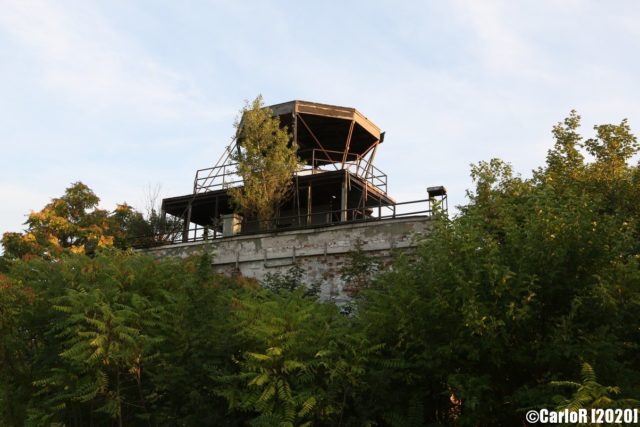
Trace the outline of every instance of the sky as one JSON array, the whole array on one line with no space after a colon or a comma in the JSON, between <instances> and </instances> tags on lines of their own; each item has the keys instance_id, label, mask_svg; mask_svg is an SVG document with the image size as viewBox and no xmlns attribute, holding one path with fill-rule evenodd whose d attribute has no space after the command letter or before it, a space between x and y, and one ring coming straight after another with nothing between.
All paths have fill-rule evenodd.
<instances>
[{"instance_id":1,"label":"sky","mask_svg":"<svg viewBox=\"0 0 640 427\"><path fill-rule=\"evenodd\" d=\"M425 198L427 186L443 185L448 189L450 206L465 203L465 190L473 186L468 174L472 163L497 157L511 163L524 177L543 163L552 144L551 127L575 109L583 117L583 132L590 137L594 124L615 123L627 117L634 132L640 127L640 1L489 1L250 1L0 0L0 231L21 231L28 212L41 209L51 198L61 196L72 182L82 181L94 190L106 210L124 201L144 211L149 189L160 188L161 198L191 193L195 170L214 165L233 134L233 122L244 101L262 94L267 105L298 99L357 108L387 133L376 155L376 165L388 175L390 194L400 202Z\"/></svg>"}]
</instances>

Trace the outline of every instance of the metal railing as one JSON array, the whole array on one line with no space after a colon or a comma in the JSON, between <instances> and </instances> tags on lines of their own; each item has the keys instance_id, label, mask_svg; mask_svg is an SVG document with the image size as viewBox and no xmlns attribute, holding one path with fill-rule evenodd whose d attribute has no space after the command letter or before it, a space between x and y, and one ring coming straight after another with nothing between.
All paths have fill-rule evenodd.
<instances>
[{"instance_id":1,"label":"metal railing","mask_svg":"<svg viewBox=\"0 0 640 427\"><path fill-rule=\"evenodd\" d=\"M372 164L364 161L361 157L353 154L347 155L356 159L343 162L337 161L333 155L344 156L343 152L329 150L311 149L311 164L304 164L294 175L301 176L311 174L321 173L332 170L346 170L364 180L369 184L383 193L387 195L387 175ZM226 163L222 165L197 170L193 187L194 194L240 186L243 184L243 179L237 172L237 163Z\"/></svg>"},{"instance_id":2,"label":"metal railing","mask_svg":"<svg viewBox=\"0 0 640 427\"><path fill-rule=\"evenodd\" d=\"M340 151L316 149L306 150L311 152L311 165L305 165L304 170L311 170L315 173L321 172L326 170L333 166L333 170L346 170L361 178L385 194L387 193L387 175L371 163L366 161L360 156L352 153L345 156L344 152ZM337 161L335 157L343 157L345 161Z\"/></svg>"},{"instance_id":3,"label":"metal railing","mask_svg":"<svg viewBox=\"0 0 640 427\"><path fill-rule=\"evenodd\" d=\"M432 206L433 200L427 199L418 200L363 208L352 208L344 210L334 210L306 213L295 215L279 217L271 221L245 220L241 221L241 231L234 236L277 232L301 229L316 228L352 223L369 222L416 216L432 216L433 211ZM139 248L172 244L215 240L223 237L221 222L210 226L195 225L179 232L175 232L170 235L165 234L153 238L153 244L149 244L150 236L140 237L140 243L133 246Z\"/></svg>"},{"instance_id":4,"label":"metal railing","mask_svg":"<svg viewBox=\"0 0 640 427\"><path fill-rule=\"evenodd\" d=\"M200 193L233 187L241 186L243 182L242 178L237 173L237 163L228 163L219 166L197 170L194 182L194 194Z\"/></svg>"}]
</instances>

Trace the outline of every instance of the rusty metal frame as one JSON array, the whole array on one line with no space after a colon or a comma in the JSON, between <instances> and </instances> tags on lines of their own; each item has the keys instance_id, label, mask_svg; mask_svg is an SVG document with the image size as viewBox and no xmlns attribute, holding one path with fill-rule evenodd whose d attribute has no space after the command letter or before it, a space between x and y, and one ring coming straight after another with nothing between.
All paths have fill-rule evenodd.
<instances>
[{"instance_id":1,"label":"rusty metal frame","mask_svg":"<svg viewBox=\"0 0 640 427\"><path fill-rule=\"evenodd\" d=\"M329 156L327 151L324 147L320 142L308 125L302 116L298 113L296 113L296 114L307 130L311 135L314 140L318 145L327 157L328 161L331 157ZM339 170L337 166L335 166L335 163L332 163L336 169L337 170ZM315 164L311 166L315 168Z\"/></svg>"},{"instance_id":2,"label":"rusty metal frame","mask_svg":"<svg viewBox=\"0 0 640 427\"><path fill-rule=\"evenodd\" d=\"M341 168L344 169L344 165L346 161L350 147L350 144L355 124L355 120L352 120L350 126L348 134L346 141L346 144L342 160L342 164ZM360 157L359 154L358 157Z\"/></svg>"},{"instance_id":3,"label":"rusty metal frame","mask_svg":"<svg viewBox=\"0 0 640 427\"><path fill-rule=\"evenodd\" d=\"M349 161L350 151L350 145L353 139L356 125L361 125L359 117L367 118L353 110L353 116L342 118L350 122L343 151L327 150L303 117L304 114L314 115L301 109L296 100L291 111L292 121L292 135L294 143L298 144L299 131L298 127L301 122L316 143L316 148L312 148L311 165L311 173L315 175L317 162L329 172L328 164L332 165L335 170L344 170L345 174L343 178L343 191L350 192L351 186L351 174L364 180L362 194L357 204L359 208L365 206L370 198L377 199L381 204L382 196L387 194L387 176L373 165L378 146L383 139L384 132L361 154L353 153L354 159ZM198 194L210 191L219 185L213 185L217 179L222 178L221 188L238 185L242 182L241 177L232 178L230 183L225 181L234 174L231 159L235 150L240 151L241 148L236 135L225 149L214 167L198 170L194 181L193 192L193 197L180 215L183 219L182 239L189 239L189 230L191 223L191 214L192 204ZM301 189L298 183L298 172L295 176L296 182L295 188L296 194L294 202L299 219L303 213L300 198ZM307 225L312 223L312 213L311 198L312 187L309 183L307 190ZM341 200L340 220L345 221L348 202ZM214 216L219 216L218 198L216 196ZM324 160L317 157L321 153L325 156ZM214 239L217 231L214 227Z\"/></svg>"},{"instance_id":4,"label":"rusty metal frame","mask_svg":"<svg viewBox=\"0 0 640 427\"><path fill-rule=\"evenodd\" d=\"M374 172L372 171L373 165L373 161L375 157L379 143L379 141L378 140L375 144L374 142L373 148L367 160L366 167L366 172L367 174L371 174ZM369 154L369 150L365 153L365 154Z\"/></svg>"},{"instance_id":5,"label":"rusty metal frame","mask_svg":"<svg viewBox=\"0 0 640 427\"><path fill-rule=\"evenodd\" d=\"M195 194L200 192L199 190L204 188L205 189L208 187L207 184L208 181L213 181L217 178L218 174L212 176L213 171L220 168L228 163L230 158L231 153L233 150L235 148L239 150L236 137L234 137L229 145L225 149L223 153L218 160L214 166L210 168L201 169L196 172L196 177L194 180L193 193ZM209 170L209 174L203 178L198 179L198 172L208 170ZM198 181L203 181L203 184L199 185Z\"/></svg>"}]
</instances>

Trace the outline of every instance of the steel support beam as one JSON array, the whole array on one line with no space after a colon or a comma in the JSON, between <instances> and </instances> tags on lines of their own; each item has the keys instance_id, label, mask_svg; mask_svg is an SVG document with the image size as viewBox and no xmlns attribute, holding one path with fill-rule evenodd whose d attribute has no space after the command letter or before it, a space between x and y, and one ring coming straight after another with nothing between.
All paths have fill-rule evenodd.
<instances>
[{"instance_id":1,"label":"steel support beam","mask_svg":"<svg viewBox=\"0 0 640 427\"><path fill-rule=\"evenodd\" d=\"M348 154L353 131L355 123L354 119L351 123L346 141L345 150L343 155L341 168L344 169Z\"/></svg>"},{"instance_id":2,"label":"steel support beam","mask_svg":"<svg viewBox=\"0 0 640 427\"><path fill-rule=\"evenodd\" d=\"M327 151L317 138L300 114L298 114L298 117L311 135L314 140L325 154L327 161L331 160L331 159ZM332 163L336 169L337 170L339 170L335 163Z\"/></svg>"}]
</instances>

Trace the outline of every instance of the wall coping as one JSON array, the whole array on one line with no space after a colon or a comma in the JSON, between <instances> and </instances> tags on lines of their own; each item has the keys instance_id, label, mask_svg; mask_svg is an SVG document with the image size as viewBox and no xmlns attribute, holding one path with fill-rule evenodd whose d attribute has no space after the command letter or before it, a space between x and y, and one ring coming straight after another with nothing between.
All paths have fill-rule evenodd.
<instances>
[{"instance_id":1,"label":"wall coping","mask_svg":"<svg viewBox=\"0 0 640 427\"><path fill-rule=\"evenodd\" d=\"M233 236L224 237L208 240L204 240L193 242L177 243L142 249L141 251L148 252L163 251L161 250L186 248L191 247L219 242L228 242L260 239L265 238L318 233L319 232L370 227L378 225L384 225L397 223L430 221L432 217L424 215L415 215L415 216L367 221L362 221L331 225L323 225L315 227L303 228L292 230L286 230L261 233L242 234Z\"/></svg>"}]
</instances>

